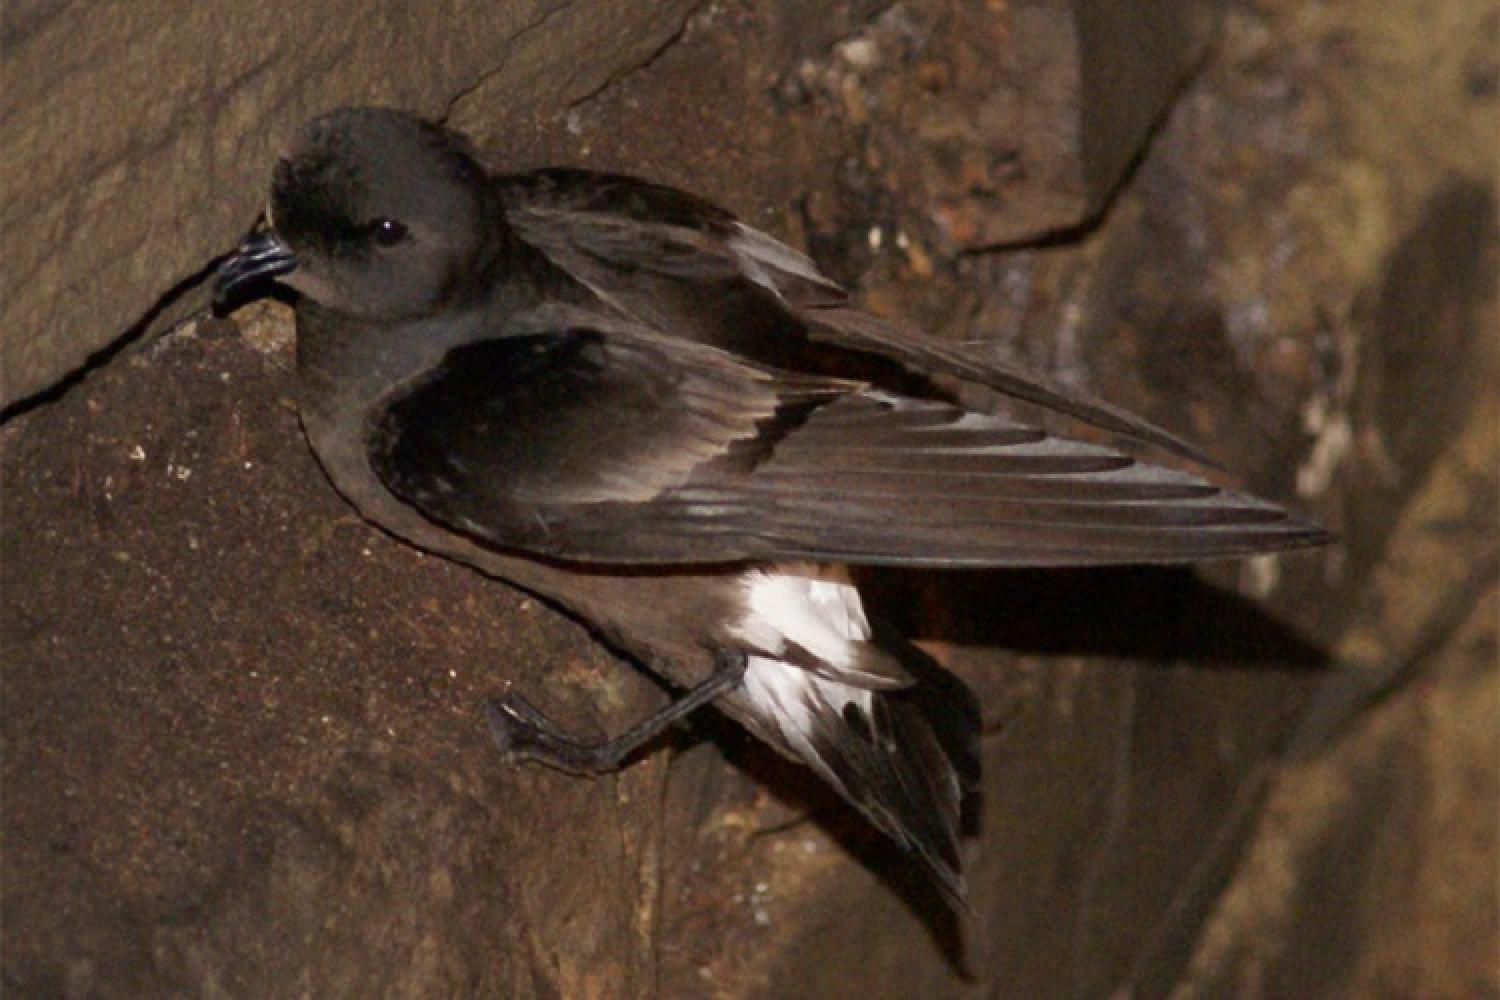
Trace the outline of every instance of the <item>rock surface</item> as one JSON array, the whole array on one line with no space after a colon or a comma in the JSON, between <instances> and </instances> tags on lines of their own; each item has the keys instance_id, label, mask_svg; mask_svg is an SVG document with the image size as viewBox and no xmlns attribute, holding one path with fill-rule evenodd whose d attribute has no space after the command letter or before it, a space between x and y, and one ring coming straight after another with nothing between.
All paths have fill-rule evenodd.
<instances>
[{"instance_id":1,"label":"rock surface","mask_svg":"<svg viewBox=\"0 0 1500 1000\"><path fill-rule=\"evenodd\" d=\"M0 429L3 692L3 977L16 995L392 993L534 996L1030 995L1495 992L1495 911L1495 355L1493 141L1473 124L1496 108L1495 16L1476 0L1420 16L1369 1L1337 10L1278 3L1228 3L1219 43L1100 222L1069 239L1004 254L953 252L996 239L1030 196L974 196L966 178L1021 185L980 157L1005 86L966 90L981 29L1000 39L1066 4L715 3L687 5L632 6L646 21L593 50L603 76L559 82L555 53L581 30L613 30L580 0L513 34L518 77L443 28L448 56L408 95L343 79L340 58L382 74L424 31L371 16L342 55L269 23L215 56L243 76L253 48L289 36L308 67L272 93L274 59L232 102L194 106L171 142L140 147L184 172L173 144L206 129L241 147L216 159L216 202L146 238L120 203L121 232L85 241L157 257L149 292L115 324L85 312L57 322L103 344L237 232L254 209L274 126L359 93L446 113L506 165L570 162L627 170L701 191L812 251L870 302L1133 407L1199 440L1262 492L1295 499L1344 534L1337 550L1203 570L876 576L874 601L980 690L988 726L970 923L960 927L903 859L813 782L712 718L622 775L593 783L500 765L474 709L482 693L513 682L577 726L615 732L661 696L567 620L511 589L413 552L358 522L326 487L295 425L286 311L274 305L191 327L107 367ZM143 35L62 70L6 121L9 171L41 148L8 141L45 120L33 105L107 107L88 67L127 62L145 81L179 79ZM82 7L8 4L6 39L81 36ZM1017 147L1065 124L1049 113L1013 137ZM92 184L58 181L68 200L99 196ZM80 289L89 269L47 264ZM956 122L949 146L920 126Z\"/></svg>"}]
</instances>

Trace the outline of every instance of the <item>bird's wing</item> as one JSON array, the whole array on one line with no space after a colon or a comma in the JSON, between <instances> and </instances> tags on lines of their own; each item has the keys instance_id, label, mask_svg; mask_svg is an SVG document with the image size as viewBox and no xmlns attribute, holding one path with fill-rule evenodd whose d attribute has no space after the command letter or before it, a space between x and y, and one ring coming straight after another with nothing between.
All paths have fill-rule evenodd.
<instances>
[{"instance_id":1,"label":"bird's wing","mask_svg":"<svg viewBox=\"0 0 1500 1000\"><path fill-rule=\"evenodd\" d=\"M848 293L820 273L805 256L741 224L730 213L706 200L682 191L625 176L567 168L553 168L500 178L508 223L517 234L608 299L610 289L590 280L602 267L649 272L683 279L705 281L746 278L779 298L791 291L800 302L846 303Z\"/></svg>"},{"instance_id":2,"label":"bird's wing","mask_svg":"<svg viewBox=\"0 0 1500 1000\"><path fill-rule=\"evenodd\" d=\"M807 255L744 223L714 204L677 190L628 177L571 169L557 168L503 178L507 220L519 235L608 300L612 297L607 270L644 271L686 280L710 281L740 278L765 291L802 323L813 340L884 357L920 374L941 374L981 385L994 391L1085 422L1103 430L1138 439L1210 467L1218 464L1190 442L1107 402L1059 386L1039 376L984 358L915 328L853 308L846 292L822 273Z\"/></svg>"},{"instance_id":3,"label":"bird's wing","mask_svg":"<svg viewBox=\"0 0 1500 1000\"><path fill-rule=\"evenodd\" d=\"M1311 544L1323 539L1323 531L1277 506L1186 473L1147 463L1112 448L1062 438L1005 417L965 412L949 404L868 391L845 395L815 408L801 425L789 432L737 491L755 508L757 537L768 539L778 557L793 555L840 561L940 566L1088 565L1179 561Z\"/></svg>"},{"instance_id":4,"label":"bird's wing","mask_svg":"<svg viewBox=\"0 0 1500 1000\"><path fill-rule=\"evenodd\" d=\"M497 544L577 559L674 560L686 554L679 545L657 556L641 547L629 530L641 512L655 510L705 469L731 460L742 447L752 447L788 411L834 391L834 383L773 376L714 349L667 340L635 324L554 305L511 320L500 336L479 339L451 350L437 367L394 391L371 419L366 444L372 468L391 491L447 527ZM625 533L619 538L578 540L574 530L597 522L616 526Z\"/></svg>"},{"instance_id":5,"label":"bird's wing","mask_svg":"<svg viewBox=\"0 0 1500 1000\"><path fill-rule=\"evenodd\" d=\"M435 370L397 391L371 421L368 442L371 466L390 490L440 524L493 544L566 560L609 564L708 563L755 559L801 559L929 566L1066 565L1177 561L1315 543L1322 533L1275 506L1182 472L1147 464L1110 448L1063 439L1002 417L969 413L947 403L898 397L853 383L788 375L756 367L715 348L670 338L631 323L570 308L548 307L512 323L505 335L455 348Z\"/></svg>"}]
</instances>

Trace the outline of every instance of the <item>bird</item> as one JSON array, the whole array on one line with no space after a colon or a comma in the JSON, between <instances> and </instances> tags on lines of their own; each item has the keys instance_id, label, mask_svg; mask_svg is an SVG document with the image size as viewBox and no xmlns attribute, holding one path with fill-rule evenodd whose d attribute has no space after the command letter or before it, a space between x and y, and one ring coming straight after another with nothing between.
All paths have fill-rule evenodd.
<instances>
[{"instance_id":1,"label":"bird","mask_svg":"<svg viewBox=\"0 0 1500 1000\"><path fill-rule=\"evenodd\" d=\"M961 816L978 778L979 707L972 691L913 643L868 614L849 568L1069 567L1182 562L1320 545L1329 535L1313 520L1214 480L1215 463L1189 442L1130 413L861 308L804 254L697 195L633 177L565 166L506 173L492 168L465 135L395 108L342 107L305 122L273 166L265 207L254 228L216 267L213 294L221 312L278 282L295 293L297 402L305 435L335 489L370 523L404 541L535 594L570 614L674 691L670 702L610 740L592 742L558 725L517 691L503 690L482 705L491 733L506 756L589 776L615 771L677 720L710 703L785 755L807 766L916 860L950 899L965 899Z\"/></svg>"}]
</instances>

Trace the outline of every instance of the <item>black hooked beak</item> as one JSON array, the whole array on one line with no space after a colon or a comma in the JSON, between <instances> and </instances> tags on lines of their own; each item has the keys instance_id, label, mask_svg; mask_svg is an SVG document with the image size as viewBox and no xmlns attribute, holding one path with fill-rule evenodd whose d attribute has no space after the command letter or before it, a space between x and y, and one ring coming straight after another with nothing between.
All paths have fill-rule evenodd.
<instances>
[{"instance_id":1,"label":"black hooked beak","mask_svg":"<svg viewBox=\"0 0 1500 1000\"><path fill-rule=\"evenodd\" d=\"M215 272L213 283L214 306L221 311L239 288L262 279L273 277L290 272L297 266L296 256L262 217L233 252L224 259Z\"/></svg>"}]
</instances>

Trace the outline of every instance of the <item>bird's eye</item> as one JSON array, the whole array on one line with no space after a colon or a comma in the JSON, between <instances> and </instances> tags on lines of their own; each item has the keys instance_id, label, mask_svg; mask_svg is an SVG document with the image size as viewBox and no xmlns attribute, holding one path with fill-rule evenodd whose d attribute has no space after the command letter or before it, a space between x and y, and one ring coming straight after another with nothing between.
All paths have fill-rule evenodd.
<instances>
[{"instance_id":1,"label":"bird's eye","mask_svg":"<svg viewBox=\"0 0 1500 1000\"><path fill-rule=\"evenodd\" d=\"M372 239L379 245L385 247L392 247L406 239L408 235L407 227L396 220L382 217L374 220L367 225L367 229Z\"/></svg>"}]
</instances>

